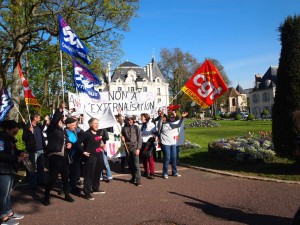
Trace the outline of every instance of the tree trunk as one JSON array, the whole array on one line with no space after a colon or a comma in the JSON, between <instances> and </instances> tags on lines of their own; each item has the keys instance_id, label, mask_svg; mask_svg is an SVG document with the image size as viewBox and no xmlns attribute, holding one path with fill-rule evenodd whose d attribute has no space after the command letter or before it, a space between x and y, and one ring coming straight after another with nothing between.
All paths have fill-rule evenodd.
<instances>
[{"instance_id":1,"label":"tree trunk","mask_svg":"<svg viewBox=\"0 0 300 225\"><path fill-rule=\"evenodd\" d=\"M11 109L10 113L9 114L9 119L12 119L18 122L19 116L17 109L19 109L20 101L20 94L21 82L19 73L17 65L17 61L15 61L13 65L14 67L12 79L12 92L11 96L15 107Z\"/></svg>"}]
</instances>

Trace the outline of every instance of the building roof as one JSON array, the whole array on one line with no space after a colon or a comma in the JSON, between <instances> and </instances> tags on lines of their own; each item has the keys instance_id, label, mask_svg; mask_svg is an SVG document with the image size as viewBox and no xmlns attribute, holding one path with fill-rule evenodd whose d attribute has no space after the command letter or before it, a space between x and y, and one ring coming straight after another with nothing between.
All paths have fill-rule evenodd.
<instances>
[{"instance_id":1,"label":"building roof","mask_svg":"<svg viewBox=\"0 0 300 225\"><path fill-rule=\"evenodd\" d=\"M232 97L236 97L241 95L237 90L232 87L228 88L228 89L224 94L224 96L228 97L226 98Z\"/></svg>"},{"instance_id":2,"label":"building roof","mask_svg":"<svg viewBox=\"0 0 300 225\"><path fill-rule=\"evenodd\" d=\"M136 72L136 76L141 78L138 79L142 79L150 81L150 76L149 78L146 71L146 70L138 65L128 61L126 61L120 65L115 69L111 79L112 82L114 82L118 79L120 78L124 82L127 77L128 71L132 70ZM152 76L153 80L151 80L153 82L156 78L160 78L162 82L166 82L166 81L163 75L160 70L158 65L154 59L153 57L152 60Z\"/></svg>"},{"instance_id":3,"label":"building roof","mask_svg":"<svg viewBox=\"0 0 300 225\"><path fill-rule=\"evenodd\" d=\"M127 77L128 71L133 70L135 71L137 76L141 77L142 79L146 78L145 79L149 80L146 73L143 68L131 62L129 62L127 61L118 66L114 71L111 81L114 82L118 79L120 78L124 82Z\"/></svg>"},{"instance_id":4,"label":"building roof","mask_svg":"<svg viewBox=\"0 0 300 225\"><path fill-rule=\"evenodd\" d=\"M238 84L236 88L236 89L239 93L243 93L244 91L242 87Z\"/></svg>"},{"instance_id":5,"label":"building roof","mask_svg":"<svg viewBox=\"0 0 300 225\"><path fill-rule=\"evenodd\" d=\"M255 84L256 82L254 89L253 87L253 91L261 90L266 89L268 89L276 87L276 83L277 75L278 66L270 66L264 75L259 79L256 78L258 78L256 74L255 77Z\"/></svg>"}]
</instances>

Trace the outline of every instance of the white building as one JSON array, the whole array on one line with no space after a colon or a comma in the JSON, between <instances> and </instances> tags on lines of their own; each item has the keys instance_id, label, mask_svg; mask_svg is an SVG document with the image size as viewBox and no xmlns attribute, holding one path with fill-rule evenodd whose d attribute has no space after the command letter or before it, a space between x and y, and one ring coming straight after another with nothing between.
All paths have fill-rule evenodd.
<instances>
[{"instance_id":1,"label":"white building","mask_svg":"<svg viewBox=\"0 0 300 225\"><path fill-rule=\"evenodd\" d=\"M112 75L109 74L110 68L108 68L107 77L107 89L110 91L117 91L140 92L151 92L156 96L155 103L156 107L167 106L169 105L169 85L166 81L161 72L156 62L153 57L152 61L143 68L131 62L125 62L120 65L114 70Z\"/></svg>"},{"instance_id":2,"label":"white building","mask_svg":"<svg viewBox=\"0 0 300 225\"><path fill-rule=\"evenodd\" d=\"M261 117L261 112L265 109L269 111L271 115L272 113L272 109L274 102L276 87L276 82L278 66L270 66L266 73L261 77L259 74L255 75L255 86L250 93L249 99L250 101L250 113L254 114L257 117Z\"/></svg>"},{"instance_id":3,"label":"white building","mask_svg":"<svg viewBox=\"0 0 300 225\"><path fill-rule=\"evenodd\" d=\"M230 113L235 112L247 111L247 95L243 93L243 90L240 85L238 85L235 90L233 87L228 88L228 90L223 94L225 98L225 102L221 103L221 111L224 112Z\"/></svg>"}]
</instances>

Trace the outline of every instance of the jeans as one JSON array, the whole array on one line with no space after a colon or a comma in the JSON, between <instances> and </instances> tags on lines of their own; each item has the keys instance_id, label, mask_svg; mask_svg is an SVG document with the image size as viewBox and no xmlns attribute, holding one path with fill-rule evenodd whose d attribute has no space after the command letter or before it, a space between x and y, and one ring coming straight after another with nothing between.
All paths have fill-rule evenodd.
<instances>
[{"instance_id":1,"label":"jeans","mask_svg":"<svg viewBox=\"0 0 300 225\"><path fill-rule=\"evenodd\" d=\"M111 179L112 177L112 175L110 167L107 156L107 152L106 151L102 151L103 156L103 160L104 166L106 169L106 173L107 179ZM101 178L103 178L103 171L101 171Z\"/></svg>"},{"instance_id":2,"label":"jeans","mask_svg":"<svg viewBox=\"0 0 300 225\"><path fill-rule=\"evenodd\" d=\"M36 169L36 172L30 173L29 174L29 182L31 186L35 186L39 183L44 183L44 152L43 150L39 150L35 153L29 153L29 158L31 162Z\"/></svg>"},{"instance_id":3,"label":"jeans","mask_svg":"<svg viewBox=\"0 0 300 225\"><path fill-rule=\"evenodd\" d=\"M5 217L12 212L11 203L10 193L12 189L14 177L13 175L0 175L0 212L1 220L4 216Z\"/></svg>"},{"instance_id":4,"label":"jeans","mask_svg":"<svg viewBox=\"0 0 300 225\"><path fill-rule=\"evenodd\" d=\"M165 145L161 144L161 146L163 153L163 175L168 175L168 166L171 159L172 175L175 175L177 173L176 156L176 145Z\"/></svg>"},{"instance_id":5,"label":"jeans","mask_svg":"<svg viewBox=\"0 0 300 225\"><path fill-rule=\"evenodd\" d=\"M103 167L103 158L102 154L99 154L95 155L91 155L88 157L86 157L86 160L84 166L85 166L84 181L84 185L83 189L85 194L90 194L92 190L93 191L99 191L100 189L100 181L99 183L100 177L100 172L102 171Z\"/></svg>"},{"instance_id":6,"label":"jeans","mask_svg":"<svg viewBox=\"0 0 300 225\"><path fill-rule=\"evenodd\" d=\"M139 163L139 156L134 153L136 152L132 151L129 151L129 165L132 177L132 180L136 180L135 179L139 181L141 176L140 168Z\"/></svg>"},{"instance_id":7,"label":"jeans","mask_svg":"<svg viewBox=\"0 0 300 225\"><path fill-rule=\"evenodd\" d=\"M177 164L179 162L180 148L180 146L176 146L176 158Z\"/></svg>"}]
</instances>

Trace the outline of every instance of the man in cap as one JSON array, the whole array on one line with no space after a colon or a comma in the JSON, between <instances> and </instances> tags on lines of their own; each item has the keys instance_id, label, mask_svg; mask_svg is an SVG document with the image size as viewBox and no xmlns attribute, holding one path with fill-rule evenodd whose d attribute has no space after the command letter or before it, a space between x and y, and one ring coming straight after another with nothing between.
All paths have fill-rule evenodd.
<instances>
[{"instance_id":1,"label":"man in cap","mask_svg":"<svg viewBox=\"0 0 300 225\"><path fill-rule=\"evenodd\" d=\"M125 118L125 125L122 129L122 141L126 144L127 148L127 155L128 153L130 167L132 178L129 182L136 184L137 186L141 186L141 174L139 164L139 155L142 144L142 138L140 128L136 125L133 124L133 120L132 115L127 115Z\"/></svg>"}]
</instances>

